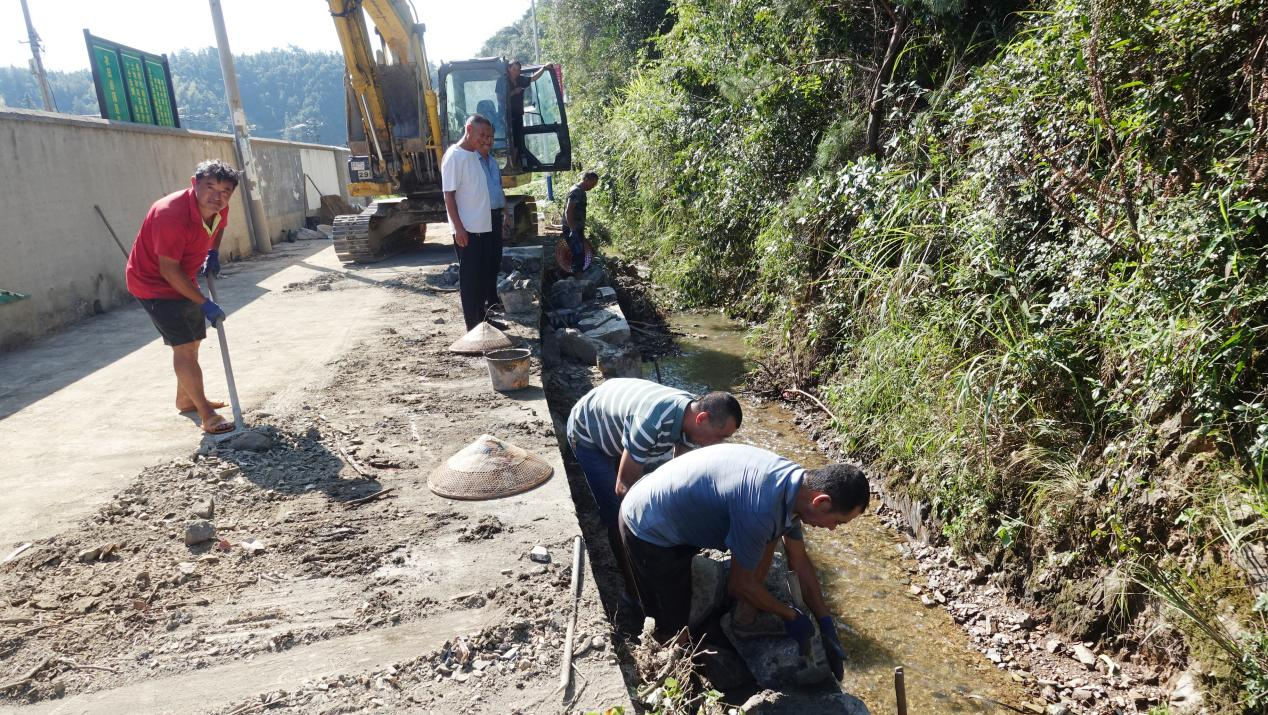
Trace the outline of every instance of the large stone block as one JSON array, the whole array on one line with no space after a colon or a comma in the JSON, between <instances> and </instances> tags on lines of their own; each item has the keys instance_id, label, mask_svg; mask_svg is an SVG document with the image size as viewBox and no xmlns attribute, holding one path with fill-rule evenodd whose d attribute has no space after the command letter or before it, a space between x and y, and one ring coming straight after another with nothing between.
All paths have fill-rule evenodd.
<instances>
[{"instance_id":1,"label":"large stone block","mask_svg":"<svg viewBox=\"0 0 1268 715\"><path fill-rule=\"evenodd\" d=\"M731 626L731 613L722 617L722 628L761 687L778 690L793 685L809 685L832 679L818 634L811 639L810 653L803 655L795 641L782 635L741 638L736 636ZM698 557L693 564L693 597L691 619L704 619L726 603L725 585L729 574L729 561L724 562ZM793 604L789 574L783 554L776 551L764 584L770 593L784 603Z\"/></svg>"},{"instance_id":2,"label":"large stone block","mask_svg":"<svg viewBox=\"0 0 1268 715\"><path fill-rule=\"evenodd\" d=\"M623 346L629 343L631 335L628 323L623 320L613 320L597 328L585 331L586 335L614 346Z\"/></svg>"},{"instance_id":3,"label":"large stone block","mask_svg":"<svg viewBox=\"0 0 1268 715\"><path fill-rule=\"evenodd\" d=\"M593 365L597 362L600 352L606 349L610 349L607 344L588 336L573 328L565 328L556 332L556 336L561 354L588 365Z\"/></svg>"},{"instance_id":4,"label":"large stone block","mask_svg":"<svg viewBox=\"0 0 1268 715\"><path fill-rule=\"evenodd\" d=\"M508 273L518 270L528 275L540 275L543 267L543 246L519 246L517 247L504 247L500 271Z\"/></svg>"},{"instance_id":5,"label":"large stone block","mask_svg":"<svg viewBox=\"0 0 1268 715\"><path fill-rule=\"evenodd\" d=\"M610 344L619 346L627 344L630 340L631 334L629 325L618 306L601 306L585 315L577 324L578 329L590 336Z\"/></svg>"},{"instance_id":6,"label":"large stone block","mask_svg":"<svg viewBox=\"0 0 1268 715\"><path fill-rule=\"evenodd\" d=\"M609 346L608 344L584 334L587 339L592 340L602 346L597 356L596 364L604 378L622 377L627 378L642 378L642 366L641 355L637 349L629 345L619 346Z\"/></svg>"},{"instance_id":7,"label":"large stone block","mask_svg":"<svg viewBox=\"0 0 1268 715\"><path fill-rule=\"evenodd\" d=\"M578 277L590 281L593 286L602 286L610 284L609 278L601 259L597 257L588 268L583 271Z\"/></svg>"},{"instance_id":8,"label":"large stone block","mask_svg":"<svg viewBox=\"0 0 1268 715\"><path fill-rule=\"evenodd\" d=\"M548 312L547 316L550 326L557 330L565 328L576 328L582 315L579 310L574 308L570 309L559 309Z\"/></svg>"},{"instance_id":9,"label":"large stone block","mask_svg":"<svg viewBox=\"0 0 1268 715\"><path fill-rule=\"evenodd\" d=\"M555 308L576 308L581 305L583 301L581 284L574 279L568 278L557 281L550 286L548 294L551 306Z\"/></svg>"}]
</instances>

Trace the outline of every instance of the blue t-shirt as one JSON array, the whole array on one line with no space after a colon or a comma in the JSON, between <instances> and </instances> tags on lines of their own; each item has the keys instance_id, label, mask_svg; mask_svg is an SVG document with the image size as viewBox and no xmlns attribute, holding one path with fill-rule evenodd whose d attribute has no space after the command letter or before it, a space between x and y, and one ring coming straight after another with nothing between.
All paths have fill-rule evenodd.
<instances>
[{"instance_id":1,"label":"blue t-shirt","mask_svg":"<svg viewBox=\"0 0 1268 715\"><path fill-rule=\"evenodd\" d=\"M627 529L635 536L649 543L663 547L690 546L730 551L736 562L746 569L755 570L767 545L784 535L802 539L800 520L794 516L795 497L806 473L802 467L770 451L742 444L718 444L696 450L671 460L655 472L640 479L626 494L621 507L621 517Z\"/></svg>"}]
</instances>

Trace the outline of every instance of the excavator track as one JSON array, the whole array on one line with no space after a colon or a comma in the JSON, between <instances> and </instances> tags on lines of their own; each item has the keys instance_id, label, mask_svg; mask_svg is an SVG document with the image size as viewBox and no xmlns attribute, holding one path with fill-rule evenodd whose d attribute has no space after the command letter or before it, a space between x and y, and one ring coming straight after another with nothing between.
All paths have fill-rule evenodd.
<instances>
[{"instance_id":1,"label":"excavator track","mask_svg":"<svg viewBox=\"0 0 1268 715\"><path fill-rule=\"evenodd\" d=\"M425 222L425 217L413 209L406 199L394 198L375 202L360 213L337 216L332 226L334 243L337 255L342 262L370 263L386 259L401 252L411 244L418 229L408 230Z\"/></svg>"},{"instance_id":2,"label":"excavator track","mask_svg":"<svg viewBox=\"0 0 1268 715\"><path fill-rule=\"evenodd\" d=\"M371 241L371 220L375 214L375 209L370 207L357 214L335 216L332 228L333 243L338 258L343 262L373 262L388 257L377 252Z\"/></svg>"}]
</instances>

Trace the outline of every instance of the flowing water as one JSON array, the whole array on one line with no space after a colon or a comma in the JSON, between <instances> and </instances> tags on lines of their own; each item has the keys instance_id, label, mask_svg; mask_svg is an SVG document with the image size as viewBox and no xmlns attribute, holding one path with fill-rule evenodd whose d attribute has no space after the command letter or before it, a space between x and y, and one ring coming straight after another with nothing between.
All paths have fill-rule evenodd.
<instances>
[{"instance_id":1,"label":"flowing water","mask_svg":"<svg viewBox=\"0 0 1268 715\"><path fill-rule=\"evenodd\" d=\"M975 650L964 632L942 608L926 608L908 591L916 564L902 555L898 547L905 540L870 512L833 532L806 527L807 547L820 572L826 597L841 627L840 636L849 655L843 688L863 700L874 714L895 713L894 667L904 666L908 713L924 715L1008 712L990 700L1017 705L1025 700L1023 689ZM743 327L718 315L688 313L671 316L671 327L689 335L678 339L683 354L659 360L660 381L697 393L710 389L735 389L749 366ZM743 425L731 441L752 444L777 452L811 469L827 461L793 422L793 414L779 404L756 405L745 402Z\"/></svg>"}]
</instances>

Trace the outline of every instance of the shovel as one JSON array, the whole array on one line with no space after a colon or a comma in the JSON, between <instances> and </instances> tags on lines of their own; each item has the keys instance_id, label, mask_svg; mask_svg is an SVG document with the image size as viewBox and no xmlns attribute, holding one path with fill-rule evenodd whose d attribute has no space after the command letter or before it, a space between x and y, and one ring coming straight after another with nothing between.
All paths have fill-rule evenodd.
<instances>
[{"instance_id":1,"label":"shovel","mask_svg":"<svg viewBox=\"0 0 1268 715\"><path fill-rule=\"evenodd\" d=\"M230 401L232 409L234 430L218 434L212 436L219 442L237 435L244 429L244 424L239 400L236 390L236 386L232 370L226 334L223 325L225 319L221 318L214 325L217 332L222 360L224 366ZM209 271L205 276L208 290L212 301L219 303L213 275Z\"/></svg>"}]
</instances>

